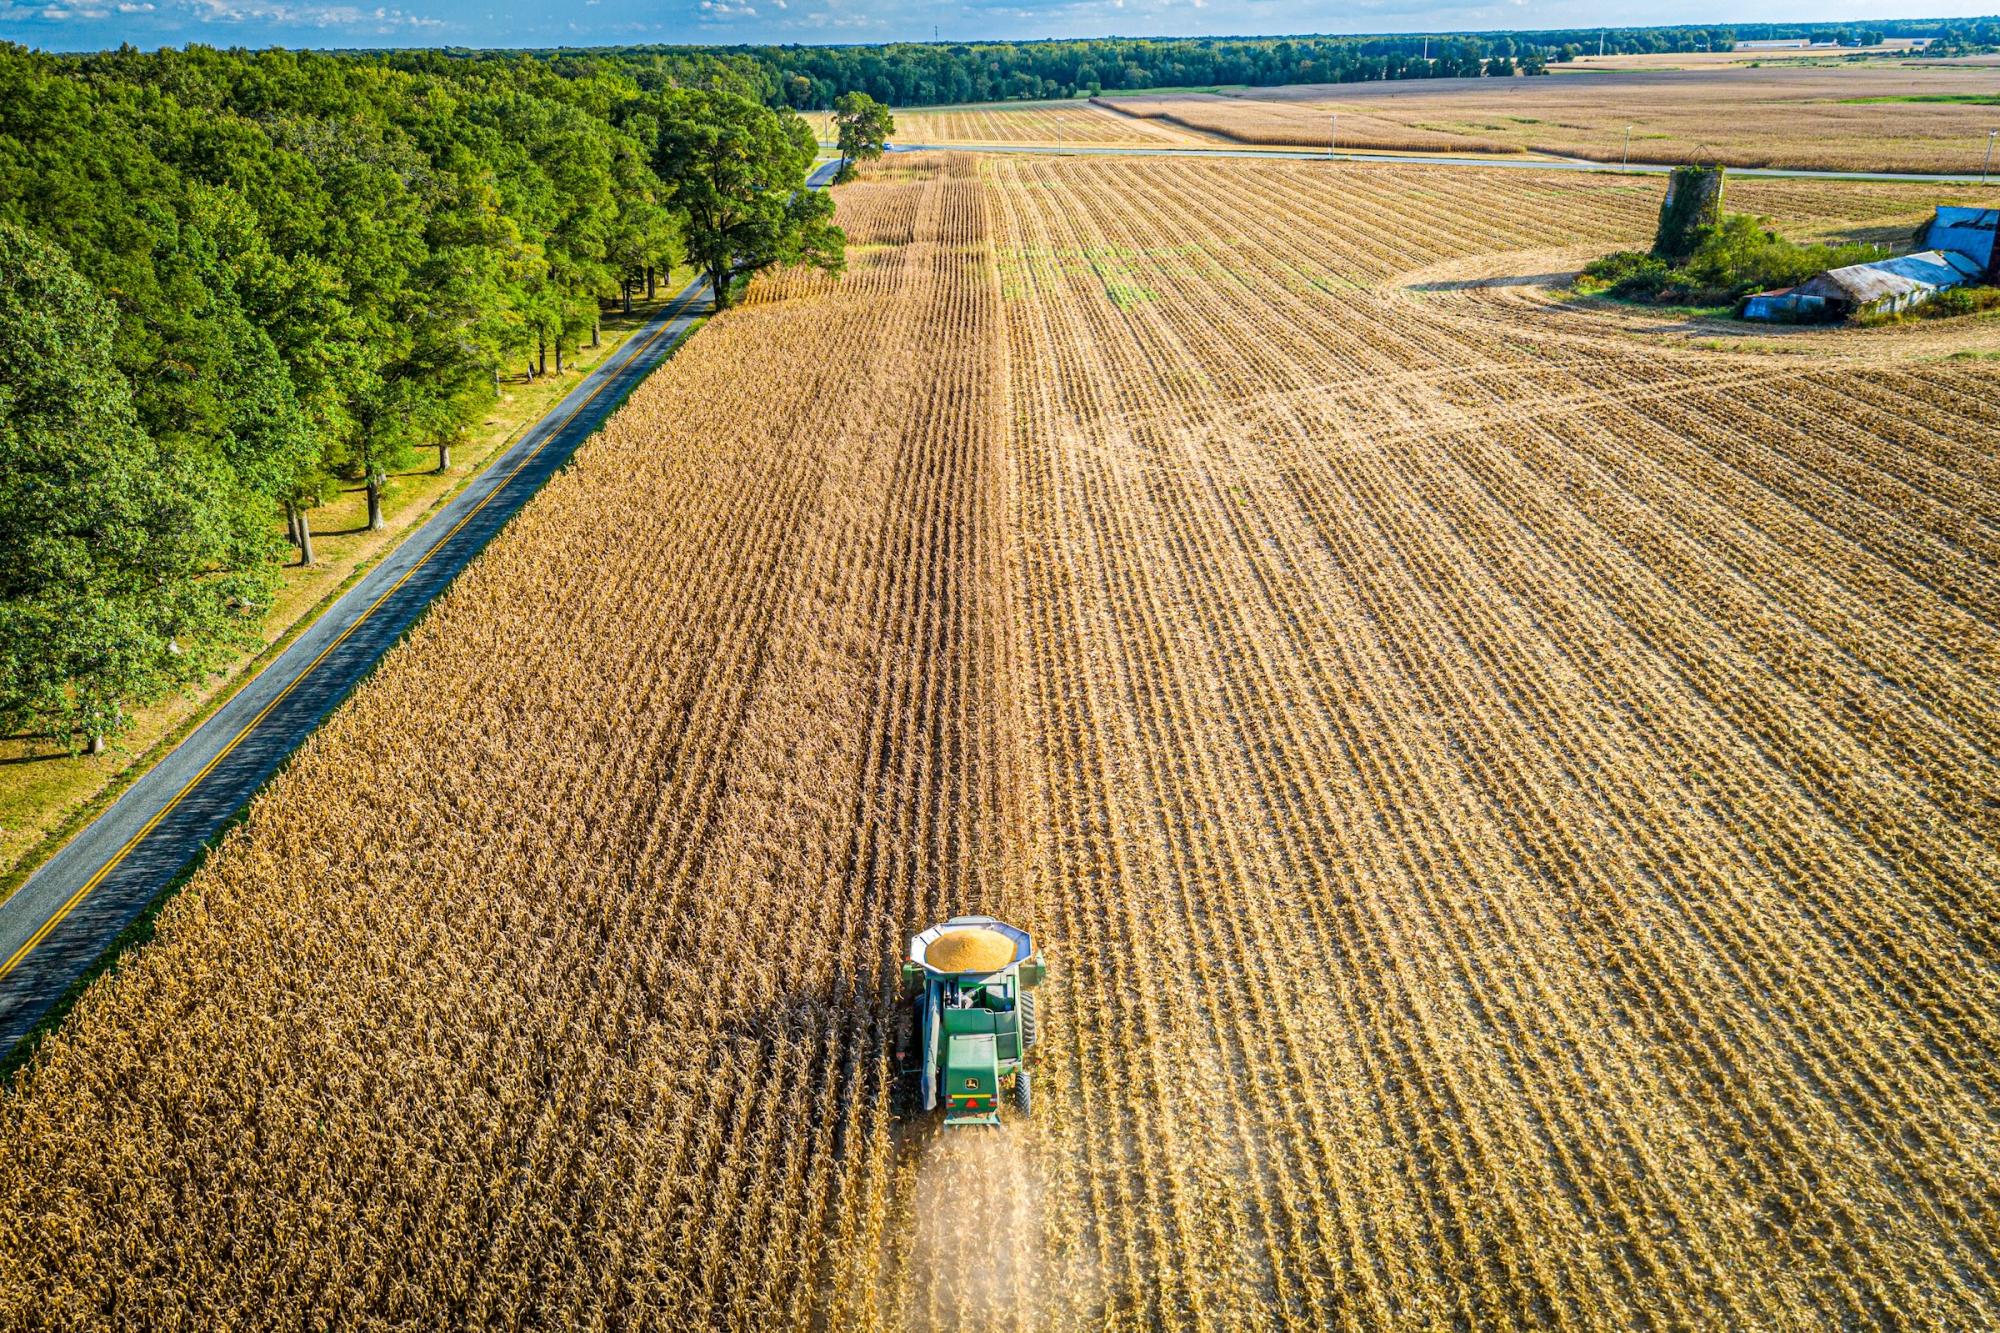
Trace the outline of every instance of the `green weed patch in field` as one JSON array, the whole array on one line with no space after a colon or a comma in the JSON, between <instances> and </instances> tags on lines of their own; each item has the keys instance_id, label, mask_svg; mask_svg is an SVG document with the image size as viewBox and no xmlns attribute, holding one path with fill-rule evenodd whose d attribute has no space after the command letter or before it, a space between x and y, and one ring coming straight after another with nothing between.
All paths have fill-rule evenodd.
<instances>
[{"instance_id":1,"label":"green weed patch in field","mask_svg":"<svg viewBox=\"0 0 2000 1333\"><path fill-rule=\"evenodd\" d=\"M1158 292L1137 283L1116 279L1107 279L1105 283L1106 296L1121 310L1158 299Z\"/></svg>"},{"instance_id":2,"label":"green weed patch in field","mask_svg":"<svg viewBox=\"0 0 2000 1333\"><path fill-rule=\"evenodd\" d=\"M1838 99L1838 105L1862 105L1908 103L1924 103L1978 105L2000 105L2000 94L1957 93L1953 94L1894 94L1866 96Z\"/></svg>"}]
</instances>

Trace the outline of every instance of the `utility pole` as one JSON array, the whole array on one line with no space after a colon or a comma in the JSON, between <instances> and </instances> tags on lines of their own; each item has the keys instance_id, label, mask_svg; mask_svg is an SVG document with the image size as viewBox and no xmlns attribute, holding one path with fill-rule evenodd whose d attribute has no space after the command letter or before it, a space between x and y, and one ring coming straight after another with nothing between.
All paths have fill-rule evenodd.
<instances>
[{"instance_id":1,"label":"utility pole","mask_svg":"<svg viewBox=\"0 0 2000 1333\"><path fill-rule=\"evenodd\" d=\"M1985 159L1982 166L1981 182L1982 186L1987 184L1993 152L1995 137L2000 135L2000 129L1991 129L1989 133L1986 150Z\"/></svg>"},{"instance_id":2,"label":"utility pole","mask_svg":"<svg viewBox=\"0 0 2000 1333\"><path fill-rule=\"evenodd\" d=\"M1329 141L1329 160L1335 159L1337 144L1337 112L1330 116Z\"/></svg>"},{"instance_id":3,"label":"utility pole","mask_svg":"<svg viewBox=\"0 0 2000 1333\"><path fill-rule=\"evenodd\" d=\"M1629 167L1629 156L1630 136L1633 126L1629 124L1625 128L1624 145L1623 156L1621 166L1625 167Z\"/></svg>"}]
</instances>

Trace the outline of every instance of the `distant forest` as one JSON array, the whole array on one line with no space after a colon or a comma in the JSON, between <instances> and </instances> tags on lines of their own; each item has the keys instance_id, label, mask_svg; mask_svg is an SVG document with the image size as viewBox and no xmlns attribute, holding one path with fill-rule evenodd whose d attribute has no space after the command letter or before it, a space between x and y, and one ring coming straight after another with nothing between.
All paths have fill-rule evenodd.
<instances>
[{"instance_id":1,"label":"distant forest","mask_svg":"<svg viewBox=\"0 0 2000 1333\"><path fill-rule=\"evenodd\" d=\"M2000 47L2000 18L1960 18L1827 23L1548 30L1360 36L1170 39L1124 38L969 44L907 43L865 46L635 47L529 52L561 70L582 71L611 63L641 80L721 79L772 106L825 110L842 93L857 91L896 106L1092 96L1111 91L1227 85L1267 86L1397 79L1535 74L1585 54L1619 54L1732 50L1738 42L1798 38L1845 47L1875 45L1887 38L1930 38L1941 53ZM520 53L451 52L453 59L513 61Z\"/></svg>"}]
</instances>

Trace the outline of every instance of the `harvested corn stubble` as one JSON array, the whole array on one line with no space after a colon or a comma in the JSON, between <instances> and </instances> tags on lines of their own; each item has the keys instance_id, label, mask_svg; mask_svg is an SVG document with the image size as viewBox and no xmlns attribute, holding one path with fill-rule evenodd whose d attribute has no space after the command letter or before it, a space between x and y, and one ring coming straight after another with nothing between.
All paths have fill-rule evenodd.
<instances>
[{"instance_id":1,"label":"harvested corn stubble","mask_svg":"<svg viewBox=\"0 0 2000 1333\"><path fill-rule=\"evenodd\" d=\"M946 932L938 937L924 953L930 967L943 972L994 972L1015 961L1015 943L1008 935L986 928L969 928Z\"/></svg>"},{"instance_id":2,"label":"harvested corn stubble","mask_svg":"<svg viewBox=\"0 0 2000 1333\"><path fill-rule=\"evenodd\" d=\"M848 272L772 271L649 377L294 756L137 948L101 977L0 1093L0 1330L409 1326L1024 1333L1679 1328L1990 1328L1996 1323L2000 1006L2000 530L2000 328L1972 319L1730 335L1712 320L1569 300L1574 264L1652 236L1661 186L1614 174L1262 160L900 154L836 191ZM968 1136L914 1110L897 1054L909 1008L892 971L914 932L974 910L1031 927L1062 970L1038 999L1033 1111ZM1745 178L1728 197L1791 235L1909 234L1950 191L1913 183Z\"/></svg>"}]
</instances>

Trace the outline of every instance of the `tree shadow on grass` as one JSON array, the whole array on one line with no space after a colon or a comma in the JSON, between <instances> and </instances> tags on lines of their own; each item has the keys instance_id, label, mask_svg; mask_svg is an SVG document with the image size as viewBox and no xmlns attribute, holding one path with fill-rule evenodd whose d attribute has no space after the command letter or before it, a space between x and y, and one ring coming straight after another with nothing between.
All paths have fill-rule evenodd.
<instances>
[{"instance_id":1,"label":"tree shadow on grass","mask_svg":"<svg viewBox=\"0 0 2000 1333\"><path fill-rule=\"evenodd\" d=\"M50 760L66 759L72 757L67 750L59 749L46 752L0 757L0 766L9 766L44 762Z\"/></svg>"}]
</instances>

